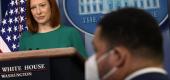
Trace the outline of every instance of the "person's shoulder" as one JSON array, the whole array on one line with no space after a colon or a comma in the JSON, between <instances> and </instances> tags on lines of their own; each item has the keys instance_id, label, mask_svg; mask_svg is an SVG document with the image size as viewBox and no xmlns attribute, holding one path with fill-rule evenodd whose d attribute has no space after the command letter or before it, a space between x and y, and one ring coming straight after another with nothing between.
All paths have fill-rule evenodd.
<instances>
[{"instance_id":1,"label":"person's shoulder","mask_svg":"<svg viewBox=\"0 0 170 80\"><path fill-rule=\"evenodd\" d=\"M28 31L24 31L21 35L21 37L28 37L32 35L32 33Z\"/></svg>"},{"instance_id":2,"label":"person's shoulder","mask_svg":"<svg viewBox=\"0 0 170 80\"><path fill-rule=\"evenodd\" d=\"M64 30L65 31L73 32L77 32L79 31L72 26L61 25L61 26Z\"/></svg>"}]
</instances>

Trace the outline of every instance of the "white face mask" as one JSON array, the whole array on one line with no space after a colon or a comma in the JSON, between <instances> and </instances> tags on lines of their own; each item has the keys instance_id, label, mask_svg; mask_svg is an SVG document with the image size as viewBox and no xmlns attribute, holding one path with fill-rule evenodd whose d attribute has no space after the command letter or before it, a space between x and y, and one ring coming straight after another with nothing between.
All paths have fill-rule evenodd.
<instances>
[{"instance_id":1,"label":"white face mask","mask_svg":"<svg viewBox=\"0 0 170 80\"><path fill-rule=\"evenodd\" d=\"M112 51L108 52L110 53L105 53L102 57L101 56L97 62L96 57L96 55L91 56L86 62L85 65L85 80L100 80L99 75L97 64L99 63L104 59L111 53L114 54L114 52ZM101 79L104 80L111 76L111 75L117 71L117 67L113 67L108 73L104 75Z\"/></svg>"},{"instance_id":2,"label":"white face mask","mask_svg":"<svg viewBox=\"0 0 170 80\"><path fill-rule=\"evenodd\" d=\"M96 55L91 56L86 62L85 65L85 80L99 80L99 77L97 64L96 59Z\"/></svg>"}]
</instances>

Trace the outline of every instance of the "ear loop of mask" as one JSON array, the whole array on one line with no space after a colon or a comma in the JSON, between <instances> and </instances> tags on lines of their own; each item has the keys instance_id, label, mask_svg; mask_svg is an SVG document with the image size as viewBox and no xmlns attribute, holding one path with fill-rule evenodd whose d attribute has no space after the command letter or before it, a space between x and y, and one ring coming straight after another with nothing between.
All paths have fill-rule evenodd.
<instances>
[{"instance_id":1,"label":"ear loop of mask","mask_svg":"<svg viewBox=\"0 0 170 80\"><path fill-rule=\"evenodd\" d=\"M117 69L118 68L114 67L110 70L112 71L110 71L100 79L104 80L107 79L107 78L113 74L113 73L117 71ZM97 63L99 63L109 55L110 53L114 54L115 52L113 50L109 52L109 54L106 54L102 56L102 57L98 59Z\"/></svg>"},{"instance_id":2,"label":"ear loop of mask","mask_svg":"<svg viewBox=\"0 0 170 80\"><path fill-rule=\"evenodd\" d=\"M104 80L108 78L110 76L118 70L116 69L118 68L114 67L110 70L112 71L110 71L105 75L102 77L102 80Z\"/></svg>"},{"instance_id":3,"label":"ear loop of mask","mask_svg":"<svg viewBox=\"0 0 170 80\"><path fill-rule=\"evenodd\" d=\"M109 51L108 53L106 53L97 60L97 63L99 63L107 57L110 53L114 54L115 52L113 50Z\"/></svg>"}]
</instances>

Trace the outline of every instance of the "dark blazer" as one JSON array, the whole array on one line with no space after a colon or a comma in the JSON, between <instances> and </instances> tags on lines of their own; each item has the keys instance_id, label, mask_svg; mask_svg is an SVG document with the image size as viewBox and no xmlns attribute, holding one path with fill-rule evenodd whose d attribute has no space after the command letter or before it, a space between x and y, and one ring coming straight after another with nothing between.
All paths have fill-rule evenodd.
<instances>
[{"instance_id":1,"label":"dark blazer","mask_svg":"<svg viewBox=\"0 0 170 80\"><path fill-rule=\"evenodd\" d=\"M147 74L140 75L132 79L133 80L170 80L167 75L166 75L159 73L145 73Z\"/></svg>"}]
</instances>

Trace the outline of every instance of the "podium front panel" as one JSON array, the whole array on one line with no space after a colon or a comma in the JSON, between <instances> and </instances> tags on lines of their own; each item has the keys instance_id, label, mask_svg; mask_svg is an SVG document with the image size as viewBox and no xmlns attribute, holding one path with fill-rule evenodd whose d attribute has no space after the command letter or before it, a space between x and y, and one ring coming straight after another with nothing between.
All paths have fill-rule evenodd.
<instances>
[{"instance_id":1,"label":"podium front panel","mask_svg":"<svg viewBox=\"0 0 170 80\"><path fill-rule=\"evenodd\" d=\"M37 59L23 59L19 60L7 61L0 62L0 80L50 80L50 70L49 59L47 58L41 58Z\"/></svg>"}]
</instances>

